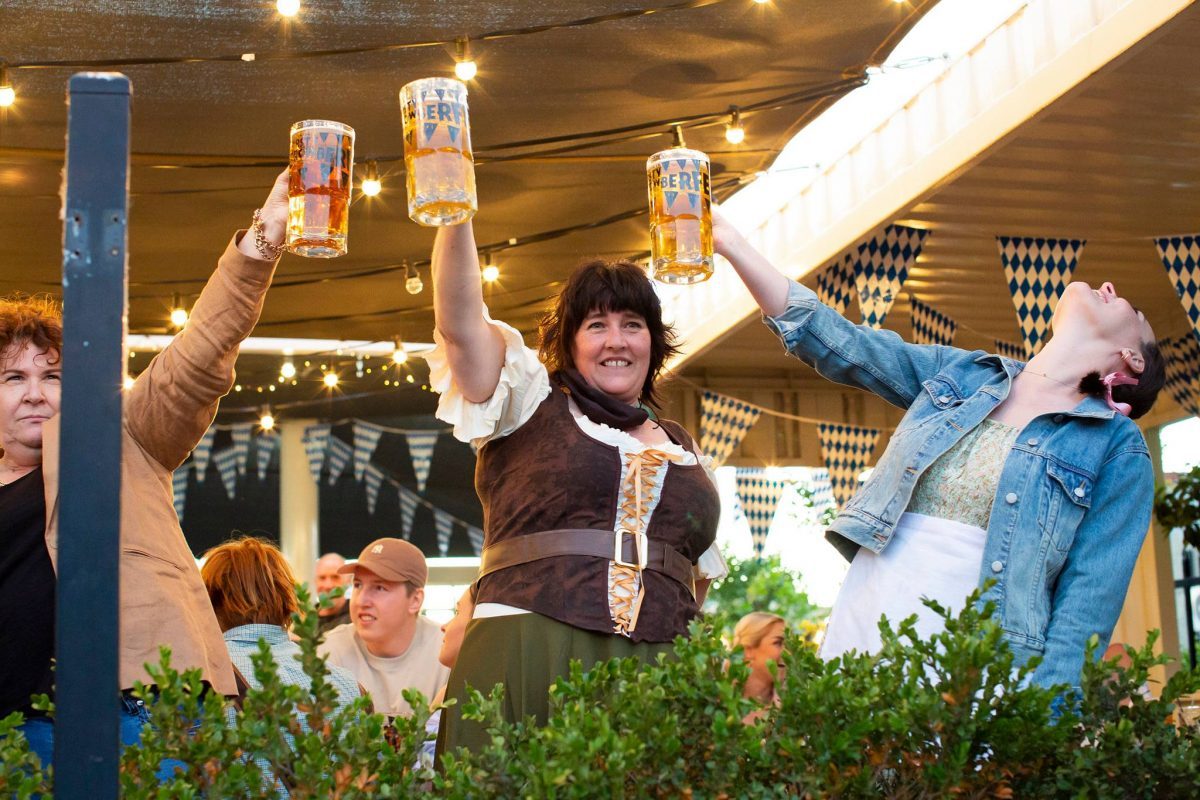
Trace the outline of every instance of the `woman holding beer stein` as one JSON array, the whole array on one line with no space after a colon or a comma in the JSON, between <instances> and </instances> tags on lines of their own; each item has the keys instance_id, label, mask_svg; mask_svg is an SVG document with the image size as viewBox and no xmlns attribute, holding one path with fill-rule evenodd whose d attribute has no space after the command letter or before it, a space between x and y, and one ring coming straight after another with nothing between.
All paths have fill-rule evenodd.
<instances>
[{"instance_id":1,"label":"woman holding beer stein","mask_svg":"<svg viewBox=\"0 0 1200 800\"><path fill-rule=\"evenodd\" d=\"M1107 282L1094 289L1079 281L1067 286L1053 314L1054 337L1026 364L980 351L970 352L948 346L907 344L892 332L852 324L818 300L815 292L783 276L717 213L713 213L716 250L731 262L789 352L831 380L870 391L907 411L873 473L831 525L828 538L853 562L831 614L822 654L830 659L850 650L873 651L880 647L877 623L883 613L892 621L917 613L919 631L926 636L940 629L939 619L920 602L923 595L960 610L968 593L992 580L982 599L996 603L996 617L1018 658L1042 657L1032 677L1038 684L1078 686L1087 640L1096 633L1102 653L1121 609L1130 577L1149 523L1154 483L1147 446L1134 420L1149 411L1164 382L1164 362L1145 317Z\"/></svg>"},{"instance_id":2,"label":"woman holding beer stein","mask_svg":"<svg viewBox=\"0 0 1200 800\"><path fill-rule=\"evenodd\" d=\"M432 259L437 348L428 355L432 384L441 394L437 415L454 426L456 437L478 446L476 486L485 510L485 540L475 609L446 693L460 702L448 709L439 736L439 753L460 746L477 749L488 741L480 724L460 718L465 685L486 691L498 683L505 685L505 715L516 721L529 714L544 722L548 711L548 688L575 658L587 666L611 657L634 656L648 660L667 649L697 613L709 580L725 575L725 566L713 544L720 509L716 489L691 436L681 426L656 415L656 379L675 347L672 330L663 323L659 300L642 267L626 261L585 261L573 272L553 308L541 321L539 352L527 348L518 330L490 318L483 301L478 256L470 222L438 229Z\"/></svg>"},{"instance_id":3,"label":"woman holding beer stein","mask_svg":"<svg viewBox=\"0 0 1200 800\"><path fill-rule=\"evenodd\" d=\"M158 662L160 646L170 647L173 667L200 670L204 681L223 695L237 694L230 658L205 587L174 510L170 488L172 471L181 465L213 421L219 399L232 387L239 345L257 323L284 238L288 208L286 172L279 176L249 231L239 231L227 245L185 328L155 357L124 394L121 497L120 613L120 734L125 745L137 742L149 715L144 703L129 693L136 681L153 682L143 665ZM30 708L30 694L51 691L55 620L55 569L58 492L59 416L62 337L61 309L52 300L18 296L0 300L0 515L6 530L0 550L0 707L0 717L19 710L27 717L20 728L45 766L52 762L54 722Z\"/></svg>"}]
</instances>

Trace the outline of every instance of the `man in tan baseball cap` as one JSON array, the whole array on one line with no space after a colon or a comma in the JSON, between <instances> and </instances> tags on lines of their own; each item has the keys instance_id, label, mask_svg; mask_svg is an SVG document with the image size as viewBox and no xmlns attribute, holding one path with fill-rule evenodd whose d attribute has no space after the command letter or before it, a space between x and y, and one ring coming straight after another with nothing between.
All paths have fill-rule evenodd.
<instances>
[{"instance_id":1,"label":"man in tan baseball cap","mask_svg":"<svg viewBox=\"0 0 1200 800\"><path fill-rule=\"evenodd\" d=\"M348 562L337 571L353 574L350 614L352 625L339 627L329 632L320 650L330 663L350 670L371 695L376 711L389 715L408 715L412 710L402 696L403 689L414 688L431 700L447 681L449 672L437 659L442 637L439 626L428 618L420 615L428 569L422 552L409 542L395 538L380 538L367 545L356 560Z\"/></svg>"}]
</instances>

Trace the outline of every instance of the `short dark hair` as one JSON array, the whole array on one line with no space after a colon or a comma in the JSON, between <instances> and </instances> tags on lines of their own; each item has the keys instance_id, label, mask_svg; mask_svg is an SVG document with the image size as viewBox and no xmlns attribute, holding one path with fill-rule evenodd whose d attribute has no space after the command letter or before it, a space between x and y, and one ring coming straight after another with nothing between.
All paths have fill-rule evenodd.
<instances>
[{"instance_id":1,"label":"short dark hair","mask_svg":"<svg viewBox=\"0 0 1200 800\"><path fill-rule=\"evenodd\" d=\"M1114 386L1112 392L1113 401L1127 403L1131 408L1129 418L1136 420L1150 411L1166 381L1166 369L1165 358L1156 341L1142 341L1143 370L1137 377L1138 381L1137 385L1122 385ZM1084 377L1080 384L1080 390L1086 394L1104 398L1106 391L1099 373L1093 372Z\"/></svg>"},{"instance_id":2,"label":"short dark hair","mask_svg":"<svg viewBox=\"0 0 1200 800\"><path fill-rule=\"evenodd\" d=\"M539 325L539 355L550 373L575 367L572 350L575 335L589 314L598 311L603 313L629 311L645 318L651 341L650 364L640 397L641 401L657 407L659 403L655 383L667 360L679 351L673 328L663 323L661 303L643 267L626 260L589 259L579 264L569 278L552 309L543 316Z\"/></svg>"},{"instance_id":3,"label":"short dark hair","mask_svg":"<svg viewBox=\"0 0 1200 800\"><path fill-rule=\"evenodd\" d=\"M28 343L40 350L50 354L52 363L60 357L62 348L62 309L60 303L47 295L34 295L16 294L0 299L0 352L6 351L12 346Z\"/></svg>"}]
</instances>

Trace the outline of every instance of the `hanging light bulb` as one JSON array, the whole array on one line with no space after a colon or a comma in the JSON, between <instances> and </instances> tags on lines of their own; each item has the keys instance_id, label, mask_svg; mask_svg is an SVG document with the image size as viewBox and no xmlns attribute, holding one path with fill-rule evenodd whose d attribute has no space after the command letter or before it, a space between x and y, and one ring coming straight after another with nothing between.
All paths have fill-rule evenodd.
<instances>
[{"instance_id":1,"label":"hanging light bulb","mask_svg":"<svg viewBox=\"0 0 1200 800\"><path fill-rule=\"evenodd\" d=\"M408 358L406 349L398 336L393 341L394 348L391 357L394 364L399 365L405 364Z\"/></svg>"},{"instance_id":2,"label":"hanging light bulb","mask_svg":"<svg viewBox=\"0 0 1200 800\"><path fill-rule=\"evenodd\" d=\"M423 289L424 285L416 268L412 267L405 260L403 264L406 278L405 283L405 287L408 293L415 295L420 293Z\"/></svg>"},{"instance_id":3,"label":"hanging light bulb","mask_svg":"<svg viewBox=\"0 0 1200 800\"><path fill-rule=\"evenodd\" d=\"M134 385L135 380L131 375L126 375L123 381L123 386L124 390L128 391L132 389Z\"/></svg>"},{"instance_id":4,"label":"hanging light bulb","mask_svg":"<svg viewBox=\"0 0 1200 800\"><path fill-rule=\"evenodd\" d=\"M726 128L725 135L726 140L731 144L736 145L742 143L745 137L745 131L741 124L739 110L737 106L731 106L731 119Z\"/></svg>"},{"instance_id":5,"label":"hanging light bulb","mask_svg":"<svg viewBox=\"0 0 1200 800\"><path fill-rule=\"evenodd\" d=\"M361 356L356 359L355 364L355 371L356 377L360 379L364 377L364 362Z\"/></svg>"},{"instance_id":6,"label":"hanging light bulb","mask_svg":"<svg viewBox=\"0 0 1200 800\"><path fill-rule=\"evenodd\" d=\"M173 295L170 316L170 322L175 328L180 329L184 327L188 321L189 315L187 310L184 306L181 296L177 293Z\"/></svg>"},{"instance_id":7,"label":"hanging light bulb","mask_svg":"<svg viewBox=\"0 0 1200 800\"><path fill-rule=\"evenodd\" d=\"M293 18L298 14L301 6L300 0L277 0L276 5L277 10L280 15L287 18Z\"/></svg>"},{"instance_id":8,"label":"hanging light bulb","mask_svg":"<svg viewBox=\"0 0 1200 800\"><path fill-rule=\"evenodd\" d=\"M16 95L13 87L8 76L8 70L6 65L0 63L0 106L5 108L10 107L14 104Z\"/></svg>"},{"instance_id":9,"label":"hanging light bulb","mask_svg":"<svg viewBox=\"0 0 1200 800\"><path fill-rule=\"evenodd\" d=\"M477 75L477 65L470 55L468 39L464 37L457 40L455 73L459 80L466 82L471 80Z\"/></svg>"},{"instance_id":10,"label":"hanging light bulb","mask_svg":"<svg viewBox=\"0 0 1200 800\"><path fill-rule=\"evenodd\" d=\"M323 374L323 382L325 386L332 389L339 384L339 378L336 372L328 371Z\"/></svg>"},{"instance_id":11,"label":"hanging light bulb","mask_svg":"<svg viewBox=\"0 0 1200 800\"><path fill-rule=\"evenodd\" d=\"M272 414L269 406L263 406L262 413L259 422L261 430L268 431L273 429L275 425L275 419Z\"/></svg>"},{"instance_id":12,"label":"hanging light bulb","mask_svg":"<svg viewBox=\"0 0 1200 800\"><path fill-rule=\"evenodd\" d=\"M674 148L685 148L686 144L684 139L683 128L681 124L672 125L674 140Z\"/></svg>"},{"instance_id":13,"label":"hanging light bulb","mask_svg":"<svg viewBox=\"0 0 1200 800\"><path fill-rule=\"evenodd\" d=\"M280 378L285 380L294 378L297 373L297 370L294 361L289 357L282 362L280 369Z\"/></svg>"},{"instance_id":14,"label":"hanging light bulb","mask_svg":"<svg viewBox=\"0 0 1200 800\"><path fill-rule=\"evenodd\" d=\"M482 280L488 283L492 283L499 279L500 271L498 266L491 264L491 253L485 253L485 264L481 272Z\"/></svg>"},{"instance_id":15,"label":"hanging light bulb","mask_svg":"<svg viewBox=\"0 0 1200 800\"><path fill-rule=\"evenodd\" d=\"M377 196L381 191L381 182L379 179L377 171L377 162L369 159L366 163L366 177L362 180L360 188L362 192L365 196L372 197Z\"/></svg>"}]
</instances>

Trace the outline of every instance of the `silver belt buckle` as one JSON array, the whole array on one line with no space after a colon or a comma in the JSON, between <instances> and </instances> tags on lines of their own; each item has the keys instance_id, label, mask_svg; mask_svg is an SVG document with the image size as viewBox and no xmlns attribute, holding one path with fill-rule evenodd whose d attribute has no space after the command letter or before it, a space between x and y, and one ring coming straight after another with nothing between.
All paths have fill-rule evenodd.
<instances>
[{"instance_id":1,"label":"silver belt buckle","mask_svg":"<svg viewBox=\"0 0 1200 800\"><path fill-rule=\"evenodd\" d=\"M619 566L629 567L640 571L645 568L647 561L648 540L645 533L635 531L625 528L614 531L614 554L613 561ZM628 562L623 559L622 547L625 535L634 537L635 550L637 558L636 562Z\"/></svg>"}]
</instances>

